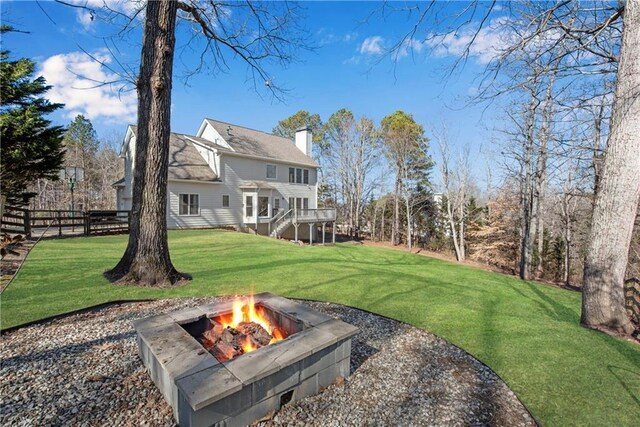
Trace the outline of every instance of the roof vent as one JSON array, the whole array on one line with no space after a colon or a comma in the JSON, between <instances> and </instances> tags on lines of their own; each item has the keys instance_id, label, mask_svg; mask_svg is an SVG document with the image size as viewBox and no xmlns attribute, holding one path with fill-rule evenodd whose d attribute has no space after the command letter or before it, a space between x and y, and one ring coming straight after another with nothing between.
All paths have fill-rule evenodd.
<instances>
[{"instance_id":1,"label":"roof vent","mask_svg":"<svg viewBox=\"0 0 640 427\"><path fill-rule=\"evenodd\" d=\"M230 136L232 136L232 127L229 125L227 128L227 134Z\"/></svg>"}]
</instances>

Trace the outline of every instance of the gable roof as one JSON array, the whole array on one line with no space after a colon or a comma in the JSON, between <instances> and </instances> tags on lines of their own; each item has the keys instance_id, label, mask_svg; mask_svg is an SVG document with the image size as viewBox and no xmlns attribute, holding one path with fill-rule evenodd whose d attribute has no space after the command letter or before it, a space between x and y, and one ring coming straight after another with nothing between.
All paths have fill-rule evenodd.
<instances>
[{"instance_id":1,"label":"gable roof","mask_svg":"<svg viewBox=\"0 0 640 427\"><path fill-rule=\"evenodd\" d=\"M168 179L173 180L179 179L184 180L211 181L218 181L219 179L217 175L212 169L185 135L171 133L169 147L169 160ZM137 137L137 126L130 125L133 135Z\"/></svg>"},{"instance_id":2,"label":"gable roof","mask_svg":"<svg viewBox=\"0 0 640 427\"><path fill-rule=\"evenodd\" d=\"M284 162L288 162L305 165L312 167L319 167L319 165L310 157L301 152L290 139L260 131L208 118L204 120L215 129L229 145L235 153L268 158Z\"/></svg>"}]
</instances>

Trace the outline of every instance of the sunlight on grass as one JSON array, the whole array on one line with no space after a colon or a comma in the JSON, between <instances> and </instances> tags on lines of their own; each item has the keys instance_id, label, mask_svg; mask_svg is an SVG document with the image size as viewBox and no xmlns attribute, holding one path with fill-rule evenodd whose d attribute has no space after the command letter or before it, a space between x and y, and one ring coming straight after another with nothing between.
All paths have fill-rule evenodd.
<instances>
[{"instance_id":1,"label":"sunlight on grass","mask_svg":"<svg viewBox=\"0 0 640 427\"><path fill-rule=\"evenodd\" d=\"M198 296L269 291L285 296L335 302L364 309L407 322L430 331L463 348L487 364L505 380L542 425L640 425L640 346L579 327L580 297L578 293L520 281L512 277L392 250L351 245L300 247L281 241L230 232L193 230L170 232L171 255L177 269L193 274L193 281L186 286L174 289L131 288L112 285L103 278L102 272L117 262L126 245L126 236L93 237L40 242L33 250L19 275L1 297L2 328L112 300Z\"/></svg>"}]
</instances>

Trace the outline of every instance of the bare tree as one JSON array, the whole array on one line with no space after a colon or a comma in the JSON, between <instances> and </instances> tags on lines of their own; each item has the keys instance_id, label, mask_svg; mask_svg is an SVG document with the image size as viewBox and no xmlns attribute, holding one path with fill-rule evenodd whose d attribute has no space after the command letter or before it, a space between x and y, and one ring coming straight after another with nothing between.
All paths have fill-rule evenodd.
<instances>
[{"instance_id":1,"label":"bare tree","mask_svg":"<svg viewBox=\"0 0 640 427\"><path fill-rule=\"evenodd\" d=\"M462 261L466 260L465 237L465 225L467 214L467 205L469 198L470 169L469 164L469 150L466 146L458 156L457 161L453 164L451 158L449 130L444 122L439 128L432 131L433 137L439 147L440 155L439 167L441 176L446 209L445 215L449 226L449 231L457 260Z\"/></svg>"},{"instance_id":2,"label":"bare tree","mask_svg":"<svg viewBox=\"0 0 640 427\"><path fill-rule=\"evenodd\" d=\"M167 239L166 212L171 93L176 40L175 29L178 18L191 24L193 37L188 43L190 47L201 47L202 53L191 74L207 69L226 70L229 66L227 60L229 54L245 63L256 91L263 83L267 90L278 99L284 91L266 70L269 63L286 64L293 60L295 50L306 46L302 30L298 25L298 7L285 2L274 4L249 1L243 3L188 0L159 0L146 2L140 68L135 83L138 94L138 134L136 139L132 199L132 217L128 245L120 262L105 274L112 280L158 285L172 284L189 277L178 272L171 263ZM132 17L125 17L127 28L142 10L137 9ZM95 12L88 4L74 6Z\"/></svg>"},{"instance_id":3,"label":"bare tree","mask_svg":"<svg viewBox=\"0 0 640 427\"><path fill-rule=\"evenodd\" d=\"M640 129L640 63L640 2L628 1L624 11L624 24L610 134L598 191L596 195L592 226L584 276L581 323L587 327L628 334L634 329L626 314L624 300L624 280L633 228L640 195Z\"/></svg>"},{"instance_id":4,"label":"bare tree","mask_svg":"<svg viewBox=\"0 0 640 427\"><path fill-rule=\"evenodd\" d=\"M338 194L345 217L349 225L350 233L359 228L365 205L373 189L375 184L370 175L377 164L380 150L380 134L373 121L365 117L358 119L348 109L340 109L327 120L324 128L326 145L323 149L323 157L328 167L325 172L339 190Z\"/></svg>"},{"instance_id":5,"label":"bare tree","mask_svg":"<svg viewBox=\"0 0 640 427\"><path fill-rule=\"evenodd\" d=\"M588 255L584 274L582 324L588 327L609 331L627 333L632 329L624 312L623 287L622 283L640 189L640 183L637 172L640 168L640 142L638 136L639 98L638 61L640 45L640 5L637 1L617 2L548 2L520 1L507 4L507 13L501 13L501 25L507 30L509 42L490 62L479 96L507 92L522 84L521 80L498 80L504 65L509 64L513 55L526 49L536 50L542 40L552 41L551 45L539 52L541 57L549 56L553 60L559 59L564 76L580 80L617 72L617 80L611 128L602 172L599 176ZM484 3L475 0L463 8L448 21L454 25L444 25L438 18L445 7L432 1L411 8L418 13L417 22L393 48L396 53L410 48L417 35L428 25L424 41L436 46L472 27L471 35L452 69L461 64L473 53L472 47L480 32L490 24L490 17L495 16L496 2ZM524 256L529 250L523 247Z\"/></svg>"}]
</instances>

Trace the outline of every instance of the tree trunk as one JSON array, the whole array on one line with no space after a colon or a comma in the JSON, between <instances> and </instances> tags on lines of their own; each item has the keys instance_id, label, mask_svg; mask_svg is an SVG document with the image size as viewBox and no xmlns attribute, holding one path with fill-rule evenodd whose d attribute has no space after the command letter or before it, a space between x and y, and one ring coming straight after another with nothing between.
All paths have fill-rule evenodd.
<instances>
[{"instance_id":1,"label":"tree trunk","mask_svg":"<svg viewBox=\"0 0 640 427\"><path fill-rule=\"evenodd\" d=\"M177 3L171 0L147 1L140 70L137 83L138 99L138 125L135 150L135 166L133 175L132 214L128 245L120 262L110 271L106 273L108 278L126 283L133 282L159 286L173 284L179 280L188 277L176 271L170 260L166 224L167 187L173 55L175 47L175 30Z\"/></svg>"},{"instance_id":2,"label":"tree trunk","mask_svg":"<svg viewBox=\"0 0 640 427\"><path fill-rule=\"evenodd\" d=\"M385 241L385 227L386 219L385 214L386 216L386 210L387 200L385 197L384 202L384 203L382 207L381 224L380 241Z\"/></svg>"},{"instance_id":3,"label":"tree trunk","mask_svg":"<svg viewBox=\"0 0 640 427\"><path fill-rule=\"evenodd\" d=\"M634 330L624 308L624 276L627 265L629 249L640 193L640 113L640 21L640 1L627 1L624 13L624 24L610 134L598 191L596 198L585 266L582 299L582 313L581 322L583 326L609 332L629 334Z\"/></svg>"},{"instance_id":4,"label":"tree trunk","mask_svg":"<svg viewBox=\"0 0 640 427\"><path fill-rule=\"evenodd\" d=\"M409 251L413 250L412 249L412 237L411 226L412 218L410 205L410 201L408 196L406 196L405 199L405 205L407 220L407 243Z\"/></svg>"},{"instance_id":5,"label":"tree trunk","mask_svg":"<svg viewBox=\"0 0 640 427\"><path fill-rule=\"evenodd\" d=\"M399 197L401 184L400 181L400 172L398 169L397 176L395 185L394 206L393 220L392 231L392 244L395 245L399 244Z\"/></svg>"},{"instance_id":6,"label":"tree trunk","mask_svg":"<svg viewBox=\"0 0 640 427\"><path fill-rule=\"evenodd\" d=\"M520 256L519 275L522 280L529 280L531 277L531 259L533 244L531 225L536 223L532 220L533 213L532 186L532 153L534 142L534 136L535 114L538 102L536 98L536 91L538 75L536 72L530 88L531 98L528 109L525 153L523 167L524 176L521 191L522 216L521 223Z\"/></svg>"},{"instance_id":7,"label":"tree trunk","mask_svg":"<svg viewBox=\"0 0 640 427\"><path fill-rule=\"evenodd\" d=\"M452 238L454 245L455 254L458 261L463 261L464 259L459 246L458 241L457 230L452 209L451 202L449 198L447 198L447 215L450 228L452 234Z\"/></svg>"}]
</instances>

